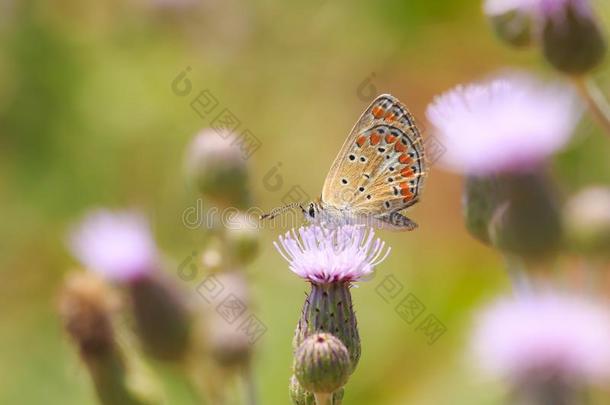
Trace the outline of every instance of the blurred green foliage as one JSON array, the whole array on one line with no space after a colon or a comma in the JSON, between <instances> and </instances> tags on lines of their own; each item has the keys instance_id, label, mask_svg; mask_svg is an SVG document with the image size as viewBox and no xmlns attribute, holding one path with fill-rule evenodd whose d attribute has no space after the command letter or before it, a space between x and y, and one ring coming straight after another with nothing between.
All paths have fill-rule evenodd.
<instances>
[{"instance_id":1,"label":"blurred green foliage","mask_svg":"<svg viewBox=\"0 0 610 405\"><path fill-rule=\"evenodd\" d=\"M64 274L75 265L65 251L64 238L69 225L89 206L139 207L151 217L158 241L173 264L199 248L200 234L182 225L182 211L195 204L197 194L183 181L183 153L190 138L200 129L209 125L212 117L200 118L189 106L190 99L171 92L171 81L189 65L194 92L209 89L263 144L250 160L252 191L263 210L277 205L292 185L299 185L312 196L319 194L326 171L352 125L369 100L359 88L368 77L375 93L390 92L404 101L424 125L424 109L433 96L458 83L474 80L505 66L524 66L551 75L535 51L515 52L500 46L484 20L479 0L393 0L378 2L335 0L296 1L242 0L14 1L0 4L0 202L3 214L0 223L0 403L81 405L95 403L92 389L76 355L63 334L55 309L55 294ZM346 387L345 404L499 404L500 387L479 380L465 350L473 309L489 298L509 290L500 259L466 234L460 214L461 179L433 168L423 200L412 212L421 229L410 234L382 234L395 249L374 280L353 291L362 337L363 353L360 366ZM257 304L256 312L269 329L258 345L255 370L263 405L288 403L292 332L299 315L306 285L289 271L271 244L279 230L266 230L261 257L249 271ZM610 182L610 143L586 117L572 146L558 158L555 167L562 190L568 193L589 183ZM407 324L374 290L389 273L402 282L405 294L412 291L448 329L432 346L414 325ZM169 370L163 380L178 403L193 403L187 391ZM262 178L278 162L284 183L278 191L266 190ZM599 78L606 86L609 80L602 71Z\"/></svg>"}]
</instances>

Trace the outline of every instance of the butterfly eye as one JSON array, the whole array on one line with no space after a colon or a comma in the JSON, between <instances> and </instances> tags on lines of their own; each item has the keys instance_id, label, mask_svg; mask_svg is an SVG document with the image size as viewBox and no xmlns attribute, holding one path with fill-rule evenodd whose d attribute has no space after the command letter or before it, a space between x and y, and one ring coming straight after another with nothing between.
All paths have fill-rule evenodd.
<instances>
[{"instance_id":1,"label":"butterfly eye","mask_svg":"<svg viewBox=\"0 0 610 405\"><path fill-rule=\"evenodd\" d=\"M313 206L314 205L310 205L309 211L309 215L313 218L315 215L315 210Z\"/></svg>"}]
</instances>

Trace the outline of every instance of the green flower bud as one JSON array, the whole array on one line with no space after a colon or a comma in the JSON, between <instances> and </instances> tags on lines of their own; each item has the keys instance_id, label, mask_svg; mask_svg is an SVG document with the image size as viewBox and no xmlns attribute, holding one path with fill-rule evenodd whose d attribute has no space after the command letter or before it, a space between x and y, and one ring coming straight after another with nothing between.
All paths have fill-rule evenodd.
<instances>
[{"instance_id":1,"label":"green flower bud","mask_svg":"<svg viewBox=\"0 0 610 405\"><path fill-rule=\"evenodd\" d=\"M296 351L308 337L319 332L330 332L341 341L348 351L353 372L359 360L361 352L361 346L356 317L353 309L349 283L342 283L318 284L312 283L310 292L304 304L301 316L296 329L293 341L293 347Z\"/></svg>"},{"instance_id":2,"label":"green flower bud","mask_svg":"<svg viewBox=\"0 0 610 405\"><path fill-rule=\"evenodd\" d=\"M542 36L543 53L551 65L561 72L572 75L581 75L589 72L601 63L605 56L606 50L606 43L592 10L586 10L587 4L578 5L574 2L568 1L564 9L554 12L545 19Z\"/></svg>"},{"instance_id":3,"label":"green flower bud","mask_svg":"<svg viewBox=\"0 0 610 405\"><path fill-rule=\"evenodd\" d=\"M234 264L239 265L246 265L252 262L259 250L259 235L258 224L250 217L245 213L241 212L229 218L230 223L226 223L226 248L228 253L233 260Z\"/></svg>"},{"instance_id":4,"label":"green flower bud","mask_svg":"<svg viewBox=\"0 0 610 405\"><path fill-rule=\"evenodd\" d=\"M583 254L607 259L610 258L610 189L602 187L592 187L582 191L568 201L565 205L563 215L567 241L568 245L574 250Z\"/></svg>"},{"instance_id":5,"label":"green flower bud","mask_svg":"<svg viewBox=\"0 0 610 405\"><path fill-rule=\"evenodd\" d=\"M556 198L551 189L550 181L545 174L540 172L529 174L507 174L498 177L498 186L503 201L497 205L490 223L490 237L494 246L508 253L531 259L542 259L557 253L561 246L562 240L561 218Z\"/></svg>"},{"instance_id":6,"label":"green flower bud","mask_svg":"<svg viewBox=\"0 0 610 405\"><path fill-rule=\"evenodd\" d=\"M480 241L486 244L490 244L489 233L489 223L501 197L498 193L498 188L495 177L488 177L468 176L465 180L463 200L463 213L465 221L465 225L470 234Z\"/></svg>"},{"instance_id":7,"label":"green flower bud","mask_svg":"<svg viewBox=\"0 0 610 405\"><path fill-rule=\"evenodd\" d=\"M138 278L128 284L133 308L137 334L145 349L152 355L161 360L181 362L190 347L191 318L190 314L175 284L167 276L157 273Z\"/></svg>"},{"instance_id":8,"label":"green flower bud","mask_svg":"<svg viewBox=\"0 0 610 405\"><path fill-rule=\"evenodd\" d=\"M298 381L304 389L315 394L331 394L343 386L347 381L351 372L351 364L349 354L347 350L341 341L329 333L318 333L310 336L299 346L295 354L294 365L294 373Z\"/></svg>"},{"instance_id":9,"label":"green flower bud","mask_svg":"<svg viewBox=\"0 0 610 405\"><path fill-rule=\"evenodd\" d=\"M290 380L289 391L290 397L294 405L316 405L314 394L305 390L299 383L297 378L293 375ZM342 387L333 393L333 405L341 405L344 395L344 388Z\"/></svg>"},{"instance_id":10,"label":"green flower bud","mask_svg":"<svg viewBox=\"0 0 610 405\"><path fill-rule=\"evenodd\" d=\"M232 137L230 133L218 133L213 130L204 130L195 137L187 152L186 163L187 176L196 186L203 196L222 207L233 207L244 209L249 206L248 175L246 161L238 146L232 144Z\"/></svg>"},{"instance_id":11,"label":"green flower bud","mask_svg":"<svg viewBox=\"0 0 610 405\"><path fill-rule=\"evenodd\" d=\"M533 35L533 21L532 14L520 9L514 9L502 14L490 16L490 21L497 36L502 40L512 46L517 47L523 47L531 44Z\"/></svg>"}]
</instances>

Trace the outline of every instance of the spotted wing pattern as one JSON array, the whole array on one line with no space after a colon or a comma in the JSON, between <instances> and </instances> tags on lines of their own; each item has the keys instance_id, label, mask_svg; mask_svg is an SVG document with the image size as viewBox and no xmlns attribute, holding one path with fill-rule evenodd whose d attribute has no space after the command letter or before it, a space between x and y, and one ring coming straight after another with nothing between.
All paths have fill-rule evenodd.
<instances>
[{"instance_id":1,"label":"spotted wing pattern","mask_svg":"<svg viewBox=\"0 0 610 405\"><path fill-rule=\"evenodd\" d=\"M322 194L322 201L337 208L351 211L356 214L364 214L381 215L385 213L399 211L416 203L423 188L426 170L422 138L412 115L395 97L386 94L377 97L358 120L336 158L325 181Z\"/></svg>"}]
</instances>

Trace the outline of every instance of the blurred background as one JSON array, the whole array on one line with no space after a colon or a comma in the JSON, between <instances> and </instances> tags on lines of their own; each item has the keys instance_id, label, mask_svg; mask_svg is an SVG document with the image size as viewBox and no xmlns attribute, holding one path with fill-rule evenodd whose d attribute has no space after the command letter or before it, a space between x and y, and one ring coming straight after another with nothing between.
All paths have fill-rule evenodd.
<instances>
[{"instance_id":1,"label":"blurred background","mask_svg":"<svg viewBox=\"0 0 610 405\"><path fill-rule=\"evenodd\" d=\"M425 108L434 96L459 83L476 80L505 67L524 67L551 76L537 52L516 52L499 44L486 23L478 0L395 0L376 2L337 0L290 1L244 0L0 1L0 245L0 403L96 404L89 380L56 315L56 294L65 273L77 265L65 250L66 231L85 210L98 206L139 208L150 217L158 242L172 264L199 250L200 234L182 224L183 211L196 205L198 195L184 179L183 161L186 145L199 130L210 125L215 115L199 116L190 103L202 90L207 90L261 142L249 159L251 187L257 206L266 209L278 206L295 185L311 197L318 196L331 163L356 119L377 93L389 92L405 102L425 129ZM460 203L462 179L432 167L422 201L409 212L420 227L415 233L380 233L394 250L375 279L353 290L363 347L361 363L346 387L345 404L500 404L501 387L479 379L465 350L474 309L491 298L511 290L500 257L471 238L463 228ZM291 340L308 285L291 273L271 243L283 229L264 230L261 256L247 271L254 292L255 312L268 329L257 343L254 369L262 405L288 403L287 386L292 358ZM610 183L610 142L586 116L573 143L553 164L562 189L571 192L589 184ZM406 323L395 310L397 302L409 293L414 294L447 329L432 345L415 323ZM397 300L387 303L378 293L380 283L390 274L405 287ZM176 404L195 403L170 373L164 381ZM188 95L177 94L171 83L184 71L193 88ZM271 188L266 180L273 169L282 181ZM608 88L610 77L603 68L598 75L603 88ZM607 27L610 7L599 5Z\"/></svg>"}]
</instances>

